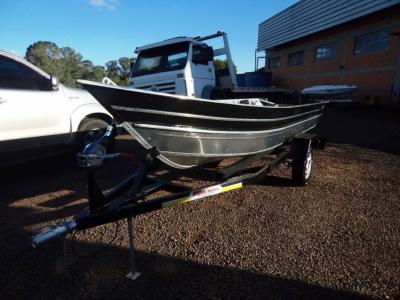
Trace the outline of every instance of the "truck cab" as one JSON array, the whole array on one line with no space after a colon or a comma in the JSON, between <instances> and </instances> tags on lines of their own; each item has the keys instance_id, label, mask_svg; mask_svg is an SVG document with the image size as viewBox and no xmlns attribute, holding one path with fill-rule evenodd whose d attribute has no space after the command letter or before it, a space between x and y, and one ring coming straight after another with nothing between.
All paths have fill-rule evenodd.
<instances>
[{"instance_id":1,"label":"truck cab","mask_svg":"<svg viewBox=\"0 0 400 300\"><path fill-rule=\"evenodd\" d=\"M238 85L237 77L231 55L228 40L226 33L218 31L217 33L202 37L177 37L170 39L136 48L137 58L128 83L129 87L192 97L207 99L216 99L260 97L265 97L278 94L294 92L290 89L270 87L270 73L262 72L248 72L237 76L250 79ZM215 70L214 61L216 57L222 57L226 63L226 68L222 70ZM211 47L204 41L222 38L223 46L217 49Z\"/></svg>"},{"instance_id":2,"label":"truck cab","mask_svg":"<svg viewBox=\"0 0 400 300\"><path fill-rule=\"evenodd\" d=\"M128 85L135 88L146 89L153 91L196 97L200 97L205 86L210 85L215 86L215 72L213 60L212 48L205 44L186 37L178 37L166 41L137 48L138 55L129 80Z\"/></svg>"},{"instance_id":3,"label":"truck cab","mask_svg":"<svg viewBox=\"0 0 400 300\"><path fill-rule=\"evenodd\" d=\"M231 62L229 50L225 33L219 32L216 34L205 37L177 37L160 42L136 48L137 58L132 70L128 85L130 87L185 96L210 99L214 97L218 97L222 98L222 91L217 82L214 61L216 55L227 54L228 67L233 74L233 63ZM223 36L226 41L224 48L215 50L202 41L213 38Z\"/></svg>"}]
</instances>

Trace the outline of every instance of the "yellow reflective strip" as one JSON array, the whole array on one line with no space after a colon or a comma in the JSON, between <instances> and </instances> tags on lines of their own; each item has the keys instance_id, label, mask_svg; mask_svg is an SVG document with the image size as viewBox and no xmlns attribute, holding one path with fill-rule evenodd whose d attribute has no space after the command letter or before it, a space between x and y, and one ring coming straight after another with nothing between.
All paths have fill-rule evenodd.
<instances>
[{"instance_id":1,"label":"yellow reflective strip","mask_svg":"<svg viewBox=\"0 0 400 300\"><path fill-rule=\"evenodd\" d=\"M195 200L207 197L212 195L216 195L220 193L227 192L236 189L241 188L243 185L241 181L240 183L238 183L223 187L221 189L218 193L206 195L202 196L204 197L196 198L193 196L192 195L187 197L181 198L167 202L162 204L162 208L166 208L171 207L176 205L181 204Z\"/></svg>"},{"instance_id":2,"label":"yellow reflective strip","mask_svg":"<svg viewBox=\"0 0 400 300\"><path fill-rule=\"evenodd\" d=\"M242 182L238 183L232 185L226 186L222 188L221 192L225 192L240 188L243 186Z\"/></svg>"},{"instance_id":3,"label":"yellow reflective strip","mask_svg":"<svg viewBox=\"0 0 400 300\"><path fill-rule=\"evenodd\" d=\"M191 198L189 197L183 197L185 198L181 198L167 202L162 204L162 208L166 208L174 206L180 204L185 203L191 201Z\"/></svg>"}]
</instances>

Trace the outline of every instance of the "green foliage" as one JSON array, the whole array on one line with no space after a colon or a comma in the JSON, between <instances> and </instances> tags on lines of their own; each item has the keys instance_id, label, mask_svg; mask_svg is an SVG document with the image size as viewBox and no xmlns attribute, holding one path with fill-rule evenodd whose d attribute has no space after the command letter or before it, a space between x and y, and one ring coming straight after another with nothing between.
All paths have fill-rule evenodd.
<instances>
[{"instance_id":1,"label":"green foliage","mask_svg":"<svg viewBox=\"0 0 400 300\"><path fill-rule=\"evenodd\" d=\"M220 70L227 69L228 67L227 60L225 59L214 59L214 66L216 70ZM234 71L235 73L237 72L237 68L235 64L233 67L234 67Z\"/></svg>"},{"instance_id":2,"label":"green foliage","mask_svg":"<svg viewBox=\"0 0 400 300\"><path fill-rule=\"evenodd\" d=\"M228 68L227 63L227 61L226 60L218 59L214 59L214 65L216 70L221 70L226 69Z\"/></svg>"},{"instance_id":3,"label":"green foliage","mask_svg":"<svg viewBox=\"0 0 400 300\"><path fill-rule=\"evenodd\" d=\"M121 79L121 85L127 85L131 70L132 67L134 62L134 59L126 57L122 57L118 59L118 62L121 67L121 75L120 73Z\"/></svg>"},{"instance_id":4,"label":"green foliage","mask_svg":"<svg viewBox=\"0 0 400 300\"><path fill-rule=\"evenodd\" d=\"M61 51L56 44L51 42L45 41L39 41L28 47L26 54L26 59L30 62L51 74L57 74L60 65L59 61L61 57Z\"/></svg>"},{"instance_id":5,"label":"green foliage","mask_svg":"<svg viewBox=\"0 0 400 300\"><path fill-rule=\"evenodd\" d=\"M133 66L134 58L122 57L117 60L112 60L106 63L106 71L107 77L108 77L113 81L119 85L127 85L131 69L132 64Z\"/></svg>"},{"instance_id":6,"label":"green foliage","mask_svg":"<svg viewBox=\"0 0 400 300\"><path fill-rule=\"evenodd\" d=\"M59 48L55 43L47 41L39 41L27 47L26 56L27 60L51 75L57 76L61 82L67 86L73 87L77 87L76 79L86 79L96 81L101 81L103 77L108 77L116 83L120 85L126 85L129 78L131 66L134 61L134 58L123 57L107 62L106 67L95 65L89 60L84 60L81 54L69 47Z\"/></svg>"},{"instance_id":7,"label":"green foliage","mask_svg":"<svg viewBox=\"0 0 400 300\"><path fill-rule=\"evenodd\" d=\"M106 63L106 71L107 77L108 77L113 81L118 84L120 80L121 68L116 60L112 60Z\"/></svg>"}]
</instances>

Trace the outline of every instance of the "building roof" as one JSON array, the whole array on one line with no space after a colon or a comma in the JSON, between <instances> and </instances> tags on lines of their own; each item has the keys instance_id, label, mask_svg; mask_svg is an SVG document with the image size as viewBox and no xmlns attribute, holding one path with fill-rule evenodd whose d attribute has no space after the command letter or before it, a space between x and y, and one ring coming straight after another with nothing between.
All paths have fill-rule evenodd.
<instances>
[{"instance_id":1,"label":"building roof","mask_svg":"<svg viewBox=\"0 0 400 300\"><path fill-rule=\"evenodd\" d=\"M259 24L257 50L263 50L277 46L300 38L341 24L379 11L392 6L400 4L400 0L307 0L301 0L265 21Z\"/></svg>"}]
</instances>

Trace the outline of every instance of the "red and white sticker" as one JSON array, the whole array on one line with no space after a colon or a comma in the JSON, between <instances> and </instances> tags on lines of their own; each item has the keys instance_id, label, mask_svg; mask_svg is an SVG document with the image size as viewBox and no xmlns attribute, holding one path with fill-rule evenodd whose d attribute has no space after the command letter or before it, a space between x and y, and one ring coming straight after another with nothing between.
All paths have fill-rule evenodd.
<instances>
[{"instance_id":1,"label":"red and white sticker","mask_svg":"<svg viewBox=\"0 0 400 300\"><path fill-rule=\"evenodd\" d=\"M222 189L222 186L220 185L214 185L216 186L212 186L208 187L198 190L192 192L189 197L192 200L194 200L214 195L221 193Z\"/></svg>"}]
</instances>

